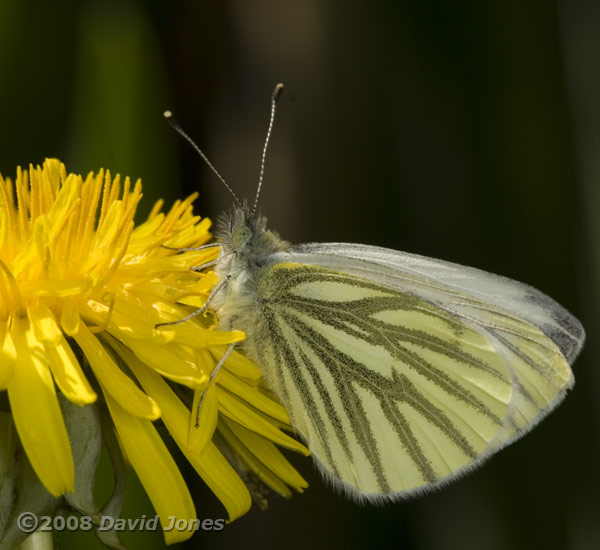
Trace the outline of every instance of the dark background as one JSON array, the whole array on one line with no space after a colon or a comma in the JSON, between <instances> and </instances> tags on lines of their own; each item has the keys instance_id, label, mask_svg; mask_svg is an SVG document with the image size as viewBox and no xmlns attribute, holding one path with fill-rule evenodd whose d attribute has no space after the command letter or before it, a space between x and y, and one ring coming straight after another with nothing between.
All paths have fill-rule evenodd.
<instances>
[{"instance_id":1,"label":"dark background","mask_svg":"<svg viewBox=\"0 0 600 550\"><path fill-rule=\"evenodd\" d=\"M587 346L575 365L576 387L561 406L527 437L493 457L482 469L439 492L381 508L360 507L340 497L323 484L309 461L291 457L312 486L289 502L275 498L266 512L255 509L219 533L199 533L181 548L366 548L396 547L408 550L598 549L600 542L598 318L600 259L600 4L583 0L505 2L257 0L177 2L57 1L49 3L10 0L0 3L0 172L13 177L17 165L38 164L51 155L62 159L70 171L85 173L102 167L143 180L145 213L158 196L171 201L199 190L198 213L214 218L232 199L195 154L163 121L161 111L170 108L240 195L254 198L272 88L279 80L285 83L269 154L261 206L275 228L290 241L348 241L380 245L467 264L527 282L554 297L581 319L588 332ZM194 489L199 517L225 517L219 502L198 482ZM134 479L124 512L131 517L154 513ZM95 547L94 535L79 533L60 536L58 548ZM124 537L129 548L163 548L161 534Z\"/></svg>"}]
</instances>

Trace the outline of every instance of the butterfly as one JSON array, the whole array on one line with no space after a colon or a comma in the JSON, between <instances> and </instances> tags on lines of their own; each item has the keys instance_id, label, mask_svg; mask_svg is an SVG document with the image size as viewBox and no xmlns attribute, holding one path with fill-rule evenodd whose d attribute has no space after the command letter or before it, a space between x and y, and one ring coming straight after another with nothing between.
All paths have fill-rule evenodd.
<instances>
[{"instance_id":1,"label":"butterfly","mask_svg":"<svg viewBox=\"0 0 600 550\"><path fill-rule=\"evenodd\" d=\"M214 268L220 282L207 301L219 319L218 328L243 330L247 335L241 350L261 368L268 386L286 408L294 428L308 446L319 469L334 486L355 500L378 503L411 495L455 479L529 431L561 402L575 381L570 367L581 350L586 335L579 321L549 297L527 285L480 270L422 256L372 246L336 243L291 245L267 228L266 219L255 211L263 177L265 156L281 86L277 86L272 101L270 122L262 158L259 188L253 207L241 202L214 168L238 202L231 212L220 219L215 240L222 252ZM187 140L187 135L172 122Z\"/></svg>"}]
</instances>

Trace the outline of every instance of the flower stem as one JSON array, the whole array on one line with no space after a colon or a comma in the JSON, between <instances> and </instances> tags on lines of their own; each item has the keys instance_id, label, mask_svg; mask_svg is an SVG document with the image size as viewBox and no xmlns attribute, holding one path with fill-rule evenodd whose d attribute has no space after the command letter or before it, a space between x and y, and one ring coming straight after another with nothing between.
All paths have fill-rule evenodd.
<instances>
[{"instance_id":1,"label":"flower stem","mask_svg":"<svg viewBox=\"0 0 600 550\"><path fill-rule=\"evenodd\" d=\"M52 532L48 531L37 531L32 534L28 537L18 546L18 550L53 550L53 541Z\"/></svg>"}]
</instances>

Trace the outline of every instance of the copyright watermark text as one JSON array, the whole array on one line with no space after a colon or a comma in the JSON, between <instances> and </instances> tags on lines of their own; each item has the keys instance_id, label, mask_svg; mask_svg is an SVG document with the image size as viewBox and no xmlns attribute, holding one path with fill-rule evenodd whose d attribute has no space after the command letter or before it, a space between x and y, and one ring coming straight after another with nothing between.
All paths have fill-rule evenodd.
<instances>
[{"instance_id":1,"label":"copyright watermark text","mask_svg":"<svg viewBox=\"0 0 600 550\"><path fill-rule=\"evenodd\" d=\"M82 515L58 516L38 516L30 511L18 515L17 522L18 528L24 533L32 533L36 531L89 531L96 527L101 531L155 531L160 527L159 515L148 517L144 514L141 518L129 519L115 518L111 516L101 516L97 526L90 516ZM163 528L164 532L177 531L219 531L223 529L225 524L225 519L188 519L169 516Z\"/></svg>"}]
</instances>

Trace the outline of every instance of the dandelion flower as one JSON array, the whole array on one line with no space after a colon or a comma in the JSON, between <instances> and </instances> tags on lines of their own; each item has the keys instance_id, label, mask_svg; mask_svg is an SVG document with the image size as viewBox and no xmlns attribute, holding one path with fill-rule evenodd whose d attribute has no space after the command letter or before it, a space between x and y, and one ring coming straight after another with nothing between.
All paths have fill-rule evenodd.
<instances>
[{"instance_id":1,"label":"dandelion flower","mask_svg":"<svg viewBox=\"0 0 600 550\"><path fill-rule=\"evenodd\" d=\"M210 240L210 221L193 215L193 197L175 203L168 213L161 213L162 202L157 203L144 223L135 227L134 216L141 197L141 183L132 184L103 171L85 177L69 174L60 162L50 158L42 166L18 171L16 181L0 178L0 389L7 391L11 414L22 446L39 480L54 497L74 492L77 468L58 395L82 407L106 407L120 447L139 477L164 526L171 516L190 520L196 515L192 499L179 469L154 425L160 419L189 462L221 501L232 521L250 508L251 496L245 481L255 481L287 497L307 484L276 447L281 446L308 455L307 449L284 432L292 429L286 412L261 385L260 370L240 353L231 353L211 385L207 382L228 345L244 338L242 331L214 331L215 320L210 314L168 327L154 328L159 323L179 320L203 304L217 280L213 272L191 270L217 258L217 248L179 252L180 248L196 247ZM188 538L192 532L165 531L167 544ZM198 415L194 412L205 389L206 394Z\"/></svg>"}]
</instances>

